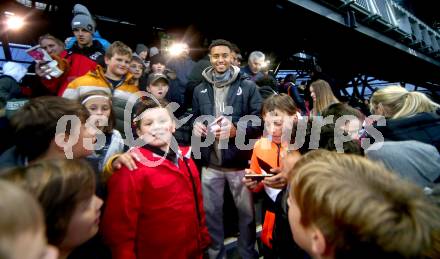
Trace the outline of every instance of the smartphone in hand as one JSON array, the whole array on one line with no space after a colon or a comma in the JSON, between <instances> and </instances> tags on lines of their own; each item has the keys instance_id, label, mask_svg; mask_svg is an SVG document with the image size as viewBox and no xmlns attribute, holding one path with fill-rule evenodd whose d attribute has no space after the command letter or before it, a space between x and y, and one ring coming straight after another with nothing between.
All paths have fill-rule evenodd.
<instances>
[{"instance_id":1,"label":"smartphone in hand","mask_svg":"<svg viewBox=\"0 0 440 259\"><path fill-rule=\"evenodd\" d=\"M275 175L271 173L272 166L263 160L257 157L258 164L262 172L261 174L245 174L245 178L254 180L255 181L261 181L266 177L270 177Z\"/></svg>"},{"instance_id":2,"label":"smartphone in hand","mask_svg":"<svg viewBox=\"0 0 440 259\"><path fill-rule=\"evenodd\" d=\"M254 181L258 181L258 182L263 180L266 177L270 177L274 175L275 174L245 174L244 178L245 177L247 179L252 179Z\"/></svg>"},{"instance_id":3,"label":"smartphone in hand","mask_svg":"<svg viewBox=\"0 0 440 259\"><path fill-rule=\"evenodd\" d=\"M210 131L210 132L214 132L221 128L222 126L226 125L226 124L222 122L224 118L224 116L220 116L216 118L213 122L208 125L208 127Z\"/></svg>"}]
</instances>

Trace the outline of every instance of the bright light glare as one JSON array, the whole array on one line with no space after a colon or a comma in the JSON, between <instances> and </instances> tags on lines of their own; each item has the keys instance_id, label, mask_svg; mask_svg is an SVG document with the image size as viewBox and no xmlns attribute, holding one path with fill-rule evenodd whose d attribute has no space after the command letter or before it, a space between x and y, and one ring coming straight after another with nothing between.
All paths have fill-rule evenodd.
<instances>
[{"instance_id":1,"label":"bright light glare","mask_svg":"<svg viewBox=\"0 0 440 259\"><path fill-rule=\"evenodd\" d=\"M170 55L173 56L178 56L182 54L184 52L185 48L185 44L180 43L176 43L172 45L171 45L168 50Z\"/></svg>"},{"instance_id":2,"label":"bright light glare","mask_svg":"<svg viewBox=\"0 0 440 259\"><path fill-rule=\"evenodd\" d=\"M24 26L24 19L20 17L16 16L8 16L6 19L6 24L8 29L15 30L17 30Z\"/></svg>"},{"instance_id":3,"label":"bright light glare","mask_svg":"<svg viewBox=\"0 0 440 259\"><path fill-rule=\"evenodd\" d=\"M268 61L264 61L261 66L263 68L265 68L269 66L270 62L270 60L266 60Z\"/></svg>"}]
</instances>

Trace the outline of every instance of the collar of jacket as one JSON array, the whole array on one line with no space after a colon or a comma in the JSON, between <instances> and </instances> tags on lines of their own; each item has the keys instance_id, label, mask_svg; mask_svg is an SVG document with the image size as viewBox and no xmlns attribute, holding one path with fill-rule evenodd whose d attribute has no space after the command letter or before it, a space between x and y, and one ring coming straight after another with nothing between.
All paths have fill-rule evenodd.
<instances>
[{"instance_id":1,"label":"collar of jacket","mask_svg":"<svg viewBox=\"0 0 440 259\"><path fill-rule=\"evenodd\" d=\"M104 48L100 42L96 40L93 40L91 46L81 48L79 47L77 42L69 49L67 50L68 54L76 53L88 56L93 54L97 52L104 54L105 52Z\"/></svg>"},{"instance_id":2,"label":"collar of jacket","mask_svg":"<svg viewBox=\"0 0 440 259\"><path fill-rule=\"evenodd\" d=\"M202 71L202 77L210 84L214 87L216 87L220 88L225 86L234 84L237 80L241 79L240 70L238 67L231 65L229 69L230 73L230 77L228 79L218 82L215 78L215 74L213 66L210 66L206 68Z\"/></svg>"},{"instance_id":3,"label":"collar of jacket","mask_svg":"<svg viewBox=\"0 0 440 259\"><path fill-rule=\"evenodd\" d=\"M106 81L106 82L108 81L105 76L105 70L102 66L98 65L97 65L95 70L89 71L90 75L95 76L93 77L99 78ZM134 80L133 75L129 72L125 75L124 79L121 84L125 83L128 84L134 84Z\"/></svg>"},{"instance_id":4,"label":"collar of jacket","mask_svg":"<svg viewBox=\"0 0 440 259\"><path fill-rule=\"evenodd\" d=\"M242 86L243 81L248 79L244 73L239 72L239 73L234 81L230 84L225 103L228 106L233 106L236 101L237 96L242 94L243 88L242 89L243 85ZM207 80L204 76L203 87L200 92L206 92L211 103L214 103L214 92L212 83ZM211 106L211 108L210 115L216 116L215 115L214 106Z\"/></svg>"},{"instance_id":5,"label":"collar of jacket","mask_svg":"<svg viewBox=\"0 0 440 259\"><path fill-rule=\"evenodd\" d=\"M170 148L168 152L167 153L160 149L160 148L152 146L148 144L145 144L145 145L141 147L150 151L154 154L159 155L157 156L164 157L165 155L165 158L174 164L177 164L178 158L179 160L179 155L177 154Z\"/></svg>"}]
</instances>

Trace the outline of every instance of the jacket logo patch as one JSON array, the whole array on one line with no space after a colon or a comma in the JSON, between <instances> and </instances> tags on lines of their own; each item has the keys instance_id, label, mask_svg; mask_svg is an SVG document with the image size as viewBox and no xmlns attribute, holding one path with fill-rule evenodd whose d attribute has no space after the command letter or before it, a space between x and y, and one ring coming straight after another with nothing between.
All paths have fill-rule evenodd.
<instances>
[{"instance_id":1,"label":"jacket logo patch","mask_svg":"<svg viewBox=\"0 0 440 259\"><path fill-rule=\"evenodd\" d=\"M242 89L240 86L237 91L237 95L236 93L237 96L242 95Z\"/></svg>"},{"instance_id":2,"label":"jacket logo patch","mask_svg":"<svg viewBox=\"0 0 440 259\"><path fill-rule=\"evenodd\" d=\"M103 54L99 52L95 52L94 54L90 55L90 59L95 60L96 60Z\"/></svg>"},{"instance_id":3,"label":"jacket logo patch","mask_svg":"<svg viewBox=\"0 0 440 259\"><path fill-rule=\"evenodd\" d=\"M207 93L207 89L203 89L205 90L200 91L200 93Z\"/></svg>"}]
</instances>

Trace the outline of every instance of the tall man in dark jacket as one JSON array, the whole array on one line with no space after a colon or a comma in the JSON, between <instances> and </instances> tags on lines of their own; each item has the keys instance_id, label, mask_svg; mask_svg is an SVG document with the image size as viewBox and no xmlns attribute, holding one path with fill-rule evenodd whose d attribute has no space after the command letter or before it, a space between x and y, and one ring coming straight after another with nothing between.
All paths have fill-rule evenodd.
<instances>
[{"instance_id":1,"label":"tall man in dark jacket","mask_svg":"<svg viewBox=\"0 0 440 259\"><path fill-rule=\"evenodd\" d=\"M251 156L251 150L244 150L237 146L244 134L246 143L251 139L259 138L262 129L260 125L256 126L249 122L242 123L241 118L247 115L253 115L261 123L258 117L261 106L261 97L255 84L240 73L240 68L231 65L232 58L231 53L231 43L224 40L214 40L209 47L211 65L203 71L204 81L194 89L193 100L193 119L207 114L216 118L215 122L208 125L196 120L193 130L193 139L215 137L214 143L204 148L193 142L193 149L200 149L202 168L202 187L207 226L214 244L208 250L210 258L225 258L223 223L222 219L223 197L225 181L227 179L235 203L238 210L240 235L238 240L239 252L242 258L257 258L257 254L254 248L256 236L255 229L254 211L252 195L249 191L241 182Z\"/></svg>"}]
</instances>

